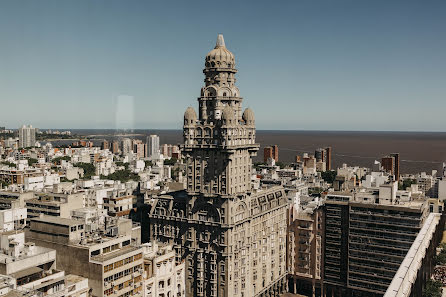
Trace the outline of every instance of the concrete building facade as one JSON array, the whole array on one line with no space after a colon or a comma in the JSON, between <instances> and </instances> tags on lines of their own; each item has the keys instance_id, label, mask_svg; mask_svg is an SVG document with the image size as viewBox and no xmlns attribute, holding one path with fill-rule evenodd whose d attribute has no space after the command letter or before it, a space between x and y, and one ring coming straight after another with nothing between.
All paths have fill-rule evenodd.
<instances>
[{"instance_id":1,"label":"concrete building facade","mask_svg":"<svg viewBox=\"0 0 446 297\"><path fill-rule=\"evenodd\" d=\"M143 296L143 265L142 248L134 244L131 234L131 229L121 231L114 229L87 233L83 221L45 216L41 218L33 218L30 223L30 227L26 235L28 240L45 247L51 247L57 251L57 268L78 275L88 278L89 286L92 290L92 296L109 296L114 297Z\"/></svg>"}]
</instances>

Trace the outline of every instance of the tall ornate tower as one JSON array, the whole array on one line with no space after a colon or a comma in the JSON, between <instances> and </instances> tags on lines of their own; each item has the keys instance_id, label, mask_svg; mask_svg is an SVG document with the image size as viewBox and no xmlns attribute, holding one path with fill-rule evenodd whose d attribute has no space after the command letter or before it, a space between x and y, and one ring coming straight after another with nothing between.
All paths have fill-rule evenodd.
<instances>
[{"instance_id":1,"label":"tall ornate tower","mask_svg":"<svg viewBox=\"0 0 446 297\"><path fill-rule=\"evenodd\" d=\"M187 184L186 190L153 197L149 214L151 239L173 244L178 256L177 261L186 261L186 287L184 291L186 296L221 297L275 296L284 289L286 272L285 265L286 213L287 203L283 188L277 187L254 191L251 184L252 158L258 151L259 145L255 143L255 121L253 112L248 108L242 113L242 99L239 91L235 84L235 56L226 48L223 36L219 34L215 48L206 55L204 72L205 76L205 84L198 99L199 107L199 117L192 107L188 107L184 115L184 142L182 152L186 165Z\"/></svg>"},{"instance_id":2,"label":"tall ornate tower","mask_svg":"<svg viewBox=\"0 0 446 297\"><path fill-rule=\"evenodd\" d=\"M184 117L184 143L182 150L186 158L187 170L187 192L191 195L198 194L231 196L251 190L251 173L252 163L251 159L256 153L259 147L255 142L255 124L254 113L248 108L242 113L242 99L239 91L235 84L235 61L234 56L225 46L223 36L219 34L215 48L206 55L204 72L205 76L205 85L201 90L201 95L198 99L199 105L199 118L192 107L187 108Z\"/></svg>"}]
</instances>

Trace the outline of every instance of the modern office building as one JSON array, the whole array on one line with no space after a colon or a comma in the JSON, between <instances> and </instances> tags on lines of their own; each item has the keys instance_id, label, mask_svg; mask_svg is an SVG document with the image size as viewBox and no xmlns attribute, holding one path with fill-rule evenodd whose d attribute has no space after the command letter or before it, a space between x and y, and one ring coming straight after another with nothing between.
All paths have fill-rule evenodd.
<instances>
[{"instance_id":1,"label":"modern office building","mask_svg":"<svg viewBox=\"0 0 446 297\"><path fill-rule=\"evenodd\" d=\"M379 193L370 193L370 195L336 192L327 194L325 204L325 233L324 256L324 282L325 296L367 296L374 297L383 296L422 227L428 212L427 204L423 201L396 201L396 181L380 186Z\"/></svg>"},{"instance_id":2,"label":"modern office building","mask_svg":"<svg viewBox=\"0 0 446 297\"><path fill-rule=\"evenodd\" d=\"M186 190L153 197L149 204L150 236L152 240L172 244L179 257L178 261L185 261L186 271L186 296L208 297L225 296L243 297L254 296L275 296L285 290L286 278L286 253L287 199L282 187L276 186L254 190L251 183L252 159L260 147L255 141L255 120L253 111L248 108L242 111L240 92L235 83L235 56L226 48L223 36L219 35L214 49L207 54L205 61L205 84L198 99L199 105L199 116L191 106L185 112L184 119L182 152L185 159L187 181Z\"/></svg>"},{"instance_id":3,"label":"modern office building","mask_svg":"<svg viewBox=\"0 0 446 297\"><path fill-rule=\"evenodd\" d=\"M22 148L30 147L34 147L36 142L36 128L33 128L32 125L27 126L23 125L22 127L18 129L19 135L19 147Z\"/></svg>"}]
</instances>

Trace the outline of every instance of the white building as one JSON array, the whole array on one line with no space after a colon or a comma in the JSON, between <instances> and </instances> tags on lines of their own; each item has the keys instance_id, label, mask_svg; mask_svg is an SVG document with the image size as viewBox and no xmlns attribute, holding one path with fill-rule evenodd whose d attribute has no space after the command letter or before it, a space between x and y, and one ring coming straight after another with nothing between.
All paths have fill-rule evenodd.
<instances>
[{"instance_id":1,"label":"white building","mask_svg":"<svg viewBox=\"0 0 446 297\"><path fill-rule=\"evenodd\" d=\"M33 128L31 124L28 126L24 125L19 129L19 147L25 148L26 147L31 147L35 146L36 140L36 128Z\"/></svg>"},{"instance_id":2,"label":"white building","mask_svg":"<svg viewBox=\"0 0 446 297\"><path fill-rule=\"evenodd\" d=\"M27 216L27 209L25 208L10 208L12 209L8 209L0 210L0 232L11 231L18 228L22 228L25 227L26 220Z\"/></svg>"},{"instance_id":3,"label":"white building","mask_svg":"<svg viewBox=\"0 0 446 297\"><path fill-rule=\"evenodd\" d=\"M158 155L160 152L160 147L159 136L157 135L151 135L147 138L148 152L148 157L152 157Z\"/></svg>"}]
</instances>

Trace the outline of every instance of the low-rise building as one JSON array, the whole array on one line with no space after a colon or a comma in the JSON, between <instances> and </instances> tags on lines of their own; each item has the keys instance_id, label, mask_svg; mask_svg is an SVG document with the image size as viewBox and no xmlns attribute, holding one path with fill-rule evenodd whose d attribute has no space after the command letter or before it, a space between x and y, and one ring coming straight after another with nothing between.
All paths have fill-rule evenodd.
<instances>
[{"instance_id":1,"label":"low-rise building","mask_svg":"<svg viewBox=\"0 0 446 297\"><path fill-rule=\"evenodd\" d=\"M113 297L124 296L143 296L143 263L142 248L138 246L138 242L132 239L132 222L126 219L128 227L113 226L109 229L86 232L84 222L77 220L60 218L48 216L43 217L30 219L30 228L27 232L27 238L43 246L54 248L57 252L57 267L70 273L88 278L89 286L92 290L92 296L109 296Z\"/></svg>"},{"instance_id":2,"label":"low-rise building","mask_svg":"<svg viewBox=\"0 0 446 297\"><path fill-rule=\"evenodd\" d=\"M46 215L59 217L64 218L69 218L72 210L78 209L83 207L83 195L80 193L67 194L61 193L37 193L36 198L30 199L26 201L26 205L28 212L28 218L38 217L42 214Z\"/></svg>"}]
</instances>

